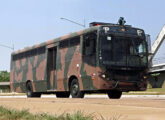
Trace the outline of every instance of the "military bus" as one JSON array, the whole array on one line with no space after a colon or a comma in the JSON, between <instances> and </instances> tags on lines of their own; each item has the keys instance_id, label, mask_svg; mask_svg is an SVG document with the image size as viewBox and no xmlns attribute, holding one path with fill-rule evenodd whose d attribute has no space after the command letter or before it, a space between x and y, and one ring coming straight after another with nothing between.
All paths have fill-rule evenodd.
<instances>
[{"instance_id":1,"label":"military bus","mask_svg":"<svg viewBox=\"0 0 165 120\"><path fill-rule=\"evenodd\" d=\"M115 24L96 22L91 23L89 28L61 37L52 40L16 51L11 54L10 84L11 92L26 93L28 97L39 97L43 94L56 94L56 97L63 98L68 98L71 94L72 98L83 98L86 93L104 93L108 94L108 97L112 99L120 99L122 92L137 91L142 91L146 90L147 84L146 76L148 68L148 55L147 44L145 35L144 30L127 25L121 24Z\"/></svg>"}]
</instances>

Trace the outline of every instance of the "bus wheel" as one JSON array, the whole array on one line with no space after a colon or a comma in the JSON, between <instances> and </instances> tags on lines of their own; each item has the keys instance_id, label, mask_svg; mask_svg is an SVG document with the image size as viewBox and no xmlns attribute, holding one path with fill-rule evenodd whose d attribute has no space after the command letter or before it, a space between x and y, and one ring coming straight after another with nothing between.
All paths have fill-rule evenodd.
<instances>
[{"instance_id":1,"label":"bus wheel","mask_svg":"<svg viewBox=\"0 0 165 120\"><path fill-rule=\"evenodd\" d=\"M69 98L70 94L69 92L57 92L56 95L57 98Z\"/></svg>"},{"instance_id":2,"label":"bus wheel","mask_svg":"<svg viewBox=\"0 0 165 120\"><path fill-rule=\"evenodd\" d=\"M31 82L28 82L26 86L26 93L27 97L41 97L41 93L34 93L33 90Z\"/></svg>"},{"instance_id":3,"label":"bus wheel","mask_svg":"<svg viewBox=\"0 0 165 120\"><path fill-rule=\"evenodd\" d=\"M112 90L107 93L109 98L112 99L120 99L121 95L122 95L122 91L116 90Z\"/></svg>"},{"instance_id":4,"label":"bus wheel","mask_svg":"<svg viewBox=\"0 0 165 120\"><path fill-rule=\"evenodd\" d=\"M80 91L79 84L77 79L73 79L71 83L70 90L70 91L72 98L84 98L84 92Z\"/></svg>"}]
</instances>

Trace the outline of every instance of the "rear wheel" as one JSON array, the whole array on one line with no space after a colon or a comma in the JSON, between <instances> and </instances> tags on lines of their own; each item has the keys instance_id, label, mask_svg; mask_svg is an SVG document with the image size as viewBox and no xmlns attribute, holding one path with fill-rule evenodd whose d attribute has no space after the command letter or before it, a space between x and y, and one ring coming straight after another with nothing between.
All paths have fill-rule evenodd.
<instances>
[{"instance_id":1,"label":"rear wheel","mask_svg":"<svg viewBox=\"0 0 165 120\"><path fill-rule=\"evenodd\" d=\"M57 92L56 95L57 98L69 98L70 94L69 92Z\"/></svg>"},{"instance_id":2,"label":"rear wheel","mask_svg":"<svg viewBox=\"0 0 165 120\"><path fill-rule=\"evenodd\" d=\"M122 91L116 90L112 90L107 93L109 98L112 99L120 99L121 95L122 95Z\"/></svg>"},{"instance_id":3,"label":"rear wheel","mask_svg":"<svg viewBox=\"0 0 165 120\"><path fill-rule=\"evenodd\" d=\"M72 98L84 98L84 92L80 91L79 84L77 79L73 79L71 83L70 90L70 91Z\"/></svg>"},{"instance_id":4,"label":"rear wheel","mask_svg":"<svg viewBox=\"0 0 165 120\"><path fill-rule=\"evenodd\" d=\"M28 98L33 97L41 97L41 93L35 93L33 92L33 88L31 82L28 82L26 85L26 94Z\"/></svg>"}]
</instances>

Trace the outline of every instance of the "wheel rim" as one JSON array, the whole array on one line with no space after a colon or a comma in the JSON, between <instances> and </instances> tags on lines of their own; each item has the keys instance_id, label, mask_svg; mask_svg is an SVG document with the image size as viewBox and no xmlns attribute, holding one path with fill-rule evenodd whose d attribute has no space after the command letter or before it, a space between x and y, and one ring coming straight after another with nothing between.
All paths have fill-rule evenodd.
<instances>
[{"instance_id":1,"label":"wheel rim","mask_svg":"<svg viewBox=\"0 0 165 120\"><path fill-rule=\"evenodd\" d=\"M27 95L30 96L31 94L31 90L32 92L30 85L28 83L27 88Z\"/></svg>"},{"instance_id":2,"label":"wheel rim","mask_svg":"<svg viewBox=\"0 0 165 120\"><path fill-rule=\"evenodd\" d=\"M77 95L79 89L77 84L74 84L72 87L72 93L75 95Z\"/></svg>"}]
</instances>

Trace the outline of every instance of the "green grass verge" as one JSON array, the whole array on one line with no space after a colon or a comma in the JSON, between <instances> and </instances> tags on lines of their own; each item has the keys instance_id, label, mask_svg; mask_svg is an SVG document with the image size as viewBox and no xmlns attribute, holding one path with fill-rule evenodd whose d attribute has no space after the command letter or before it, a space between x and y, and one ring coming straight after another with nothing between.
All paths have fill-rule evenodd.
<instances>
[{"instance_id":1,"label":"green grass verge","mask_svg":"<svg viewBox=\"0 0 165 120\"><path fill-rule=\"evenodd\" d=\"M10 88L7 86L1 86L0 89L0 94L1 92L6 93L10 92Z\"/></svg>"},{"instance_id":2,"label":"green grass verge","mask_svg":"<svg viewBox=\"0 0 165 120\"><path fill-rule=\"evenodd\" d=\"M27 94L23 93L12 93L8 92L10 93L0 93L0 96L23 96Z\"/></svg>"},{"instance_id":3,"label":"green grass verge","mask_svg":"<svg viewBox=\"0 0 165 120\"><path fill-rule=\"evenodd\" d=\"M93 120L93 119L92 115L85 115L81 112L79 111L74 114L62 114L59 116L53 115L49 115L45 113L41 114L37 114L35 115L28 112L28 110L24 110L20 111L11 109L7 109L1 106L0 107L0 120Z\"/></svg>"},{"instance_id":4,"label":"green grass verge","mask_svg":"<svg viewBox=\"0 0 165 120\"><path fill-rule=\"evenodd\" d=\"M151 88L153 89L148 89L145 91L139 91L131 92L133 91L126 93L123 94L125 95L165 95L165 88Z\"/></svg>"}]
</instances>

